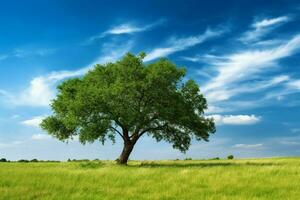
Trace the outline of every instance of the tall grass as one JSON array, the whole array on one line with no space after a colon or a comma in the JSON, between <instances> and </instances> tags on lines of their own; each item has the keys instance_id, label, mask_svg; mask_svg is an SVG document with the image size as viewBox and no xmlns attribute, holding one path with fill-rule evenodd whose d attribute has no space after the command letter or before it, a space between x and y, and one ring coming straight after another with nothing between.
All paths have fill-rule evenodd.
<instances>
[{"instance_id":1,"label":"tall grass","mask_svg":"<svg viewBox=\"0 0 300 200\"><path fill-rule=\"evenodd\" d=\"M118 166L111 162L75 162L53 163L0 163L0 199L15 200L23 199L21 200L46 199L57 200L80 199L86 200L103 199L115 199L120 200L125 199L158 200L171 199L201 199L218 200L277 199L300 199L300 158L277 158L275 159L222 160L206 161L131 161L128 166Z\"/></svg>"}]
</instances>

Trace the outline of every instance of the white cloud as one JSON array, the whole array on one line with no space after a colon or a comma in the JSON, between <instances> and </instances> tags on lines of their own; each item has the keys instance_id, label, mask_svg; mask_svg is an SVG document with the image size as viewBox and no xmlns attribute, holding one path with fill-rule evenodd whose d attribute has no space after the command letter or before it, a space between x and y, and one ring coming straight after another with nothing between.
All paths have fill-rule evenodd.
<instances>
[{"instance_id":1,"label":"white cloud","mask_svg":"<svg viewBox=\"0 0 300 200\"><path fill-rule=\"evenodd\" d=\"M174 38L169 41L167 46L165 47L157 48L148 53L144 60L145 62L153 60L158 58L167 56L176 52L185 50L186 49L204 42L209 39L219 36L225 32L224 30L216 30L207 29L204 33L200 35L183 38L177 39L179 38Z\"/></svg>"},{"instance_id":2,"label":"white cloud","mask_svg":"<svg viewBox=\"0 0 300 200\"><path fill-rule=\"evenodd\" d=\"M243 42L247 43L254 42L258 41L261 37L267 34L276 27L283 24L288 22L292 20L291 17L287 16L282 16L275 18L263 19L259 21L255 21L252 25L253 30L248 31L244 33L244 35L239 39Z\"/></svg>"},{"instance_id":3,"label":"white cloud","mask_svg":"<svg viewBox=\"0 0 300 200\"><path fill-rule=\"evenodd\" d=\"M281 16L281 17L266 19L264 19L260 21L255 22L252 26L257 29L268 27L278 24L290 21L291 20L290 17L286 16Z\"/></svg>"},{"instance_id":4,"label":"white cloud","mask_svg":"<svg viewBox=\"0 0 300 200\"><path fill-rule=\"evenodd\" d=\"M259 150L263 148L264 146L264 145L260 143L258 144L237 144L233 145L233 148L243 149L254 150Z\"/></svg>"},{"instance_id":5,"label":"white cloud","mask_svg":"<svg viewBox=\"0 0 300 200\"><path fill-rule=\"evenodd\" d=\"M49 105L50 100L54 98L55 94L53 90L49 89L50 87L51 81L49 81L44 77L40 76L42 77L37 77L31 80L30 85L30 86L21 93L17 98L13 99L14 100L14 104L19 105L17 104L24 105L45 106Z\"/></svg>"},{"instance_id":6,"label":"white cloud","mask_svg":"<svg viewBox=\"0 0 300 200\"><path fill-rule=\"evenodd\" d=\"M261 117L258 117L254 115L219 115L215 114L217 115L211 115L207 117L212 117L217 125L248 125L255 124L261 121Z\"/></svg>"},{"instance_id":7,"label":"white cloud","mask_svg":"<svg viewBox=\"0 0 300 200\"><path fill-rule=\"evenodd\" d=\"M284 141L280 141L280 145L281 144L289 146L300 146L300 141L295 141L288 140Z\"/></svg>"},{"instance_id":8,"label":"white cloud","mask_svg":"<svg viewBox=\"0 0 300 200\"><path fill-rule=\"evenodd\" d=\"M44 134L36 134L32 135L31 139L34 140L46 140L51 139L51 136Z\"/></svg>"},{"instance_id":9,"label":"white cloud","mask_svg":"<svg viewBox=\"0 0 300 200\"><path fill-rule=\"evenodd\" d=\"M261 90L262 90L276 86L284 82L288 83L290 79L290 77L286 75L280 75L274 77L269 80L257 81L253 81L250 83L244 83L237 86L228 87L224 86L223 88L219 88L214 91L210 92L208 92L206 96L208 98L211 103L221 101L227 100L236 95L237 95L245 93L255 93Z\"/></svg>"},{"instance_id":10,"label":"white cloud","mask_svg":"<svg viewBox=\"0 0 300 200\"><path fill-rule=\"evenodd\" d=\"M201 58L197 57L184 56L180 57L184 60L192 62L200 62L201 60Z\"/></svg>"},{"instance_id":11,"label":"white cloud","mask_svg":"<svg viewBox=\"0 0 300 200\"><path fill-rule=\"evenodd\" d=\"M113 27L105 32L104 31L104 35L108 35L110 34L114 35L125 34L129 34L133 33L146 31L151 29L156 26L161 24L166 20L160 20L158 21L153 23L145 26L139 27L132 24L122 24L118 26L114 27Z\"/></svg>"},{"instance_id":12,"label":"white cloud","mask_svg":"<svg viewBox=\"0 0 300 200\"><path fill-rule=\"evenodd\" d=\"M227 109L223 107L218 106L210 104L209 106L208 104L208 108L205 113L209 114L216 113L222 113L227 111Z\"/></svg>"},{"instance_id":13,"label":"white cloud","mask_svg":"<svg viewBox=\"0 0 300 200\"><path fill-rule=\"evenodd\" d=\"M38 127L39 127L39 126L42 121L46 116L35 116L37 117L33 117L32 119L25 120L20 123L27 126Z\"/></svg>"},{"instance_id":14,"label":"white cloud","mask_svg":"<svg viewBox=\"0 0 300 200\"><path fill-rule=\"evenodd\" d=\"M210 54L203 54L205 55L200 55L192 57L190 56L186 56L180 57L184 60L192 62L196 62L209 63L211 64L215 63L217 64L222 61L226 61L227 58L220 56L218 56Z\"/></svg>"},{"instance_id":15,"label":"white cloud","mask_svg":"<svg viewBox=\"0 0 300 200\"><path fill-rule=\"evenodd\" d=\"M32 79L30 82L29 86L23 90L20 94L14 95L10 94L5 96L10 98L9 99L10 103L17 106L32 106L36 107L43 106L49 106L51 100L54 99L56 93L55 86L58 82L64 79L78 76L82 75L92 68L92 63L89 67L85 67L81 69L72 71L61 71L53 72L49 74L43 76L39 76Z\"/></svg>"},{"instance_id":16,"label":"white cloud","mask_svg":"<svg viewBox=\"0 0 300 200\"><path fill-rule=\"evenodd\" d=\"M153 23L143 26L139 26L135 25L132 23L127 23L121 24L117 26L112 27L108 30L98 35L93 36L89 38L88 39L84 44L91 44L99 39L100 39L109 35L115 35L130 34L147 31L152 29L153 28L162 24L166 21L165 19L161 19Z\"/></svg>"},{"instance_id":17,"label":"white cloud","mask_svg":"<svg viewBox=\"0 0 300 200\"><path fill-rule=\"evenodd\" d=\"M287 84L290 88L300 90L300 80L293 80L291 81Z\"/></svg>"}]
</instances>

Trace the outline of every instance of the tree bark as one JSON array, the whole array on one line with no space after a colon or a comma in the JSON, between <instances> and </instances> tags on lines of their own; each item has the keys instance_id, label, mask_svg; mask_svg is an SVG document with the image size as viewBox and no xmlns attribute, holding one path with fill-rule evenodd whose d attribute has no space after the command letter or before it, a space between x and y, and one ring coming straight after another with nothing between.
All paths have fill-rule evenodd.
<instances>
[{"instance_id":1,"label":"tree bark","mask_svg":"<svg viewBox=\"0 0 300 200\"><path fill-rule=\"evenodd\" d=\"M118 164L125 165L126 165L130 155L133 149L134 145L134 143L128 142L124 142L124 146L121 154L118 161Z\"/></svg>"}]
</instances>

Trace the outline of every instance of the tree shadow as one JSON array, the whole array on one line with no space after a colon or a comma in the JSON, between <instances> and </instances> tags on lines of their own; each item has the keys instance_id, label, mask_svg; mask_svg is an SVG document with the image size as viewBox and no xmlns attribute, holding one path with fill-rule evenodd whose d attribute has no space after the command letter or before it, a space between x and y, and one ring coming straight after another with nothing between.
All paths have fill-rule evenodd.
<instances>
[{"instance_id":1,"label":"tree shadow","mask_svg":"<svg viewBox=\"0 0 300 200\"><path fill-rule=\"evenodd\" d=\"M243 162L239 163L231 162L198 162L192 163L194 162L186 163L178 163L174 162L170 163L148 162L143 162L139 165L134 166L136 167L155 168L173 167L174 168L191 168L193 167L197 168L216 167L238 166L258 166L256 167L265 166L274 166L281 165L283 164L275 163L270 163L264 162L266 163L260 162L261 163L253 162Z\"/></svg>"}]
</instances>

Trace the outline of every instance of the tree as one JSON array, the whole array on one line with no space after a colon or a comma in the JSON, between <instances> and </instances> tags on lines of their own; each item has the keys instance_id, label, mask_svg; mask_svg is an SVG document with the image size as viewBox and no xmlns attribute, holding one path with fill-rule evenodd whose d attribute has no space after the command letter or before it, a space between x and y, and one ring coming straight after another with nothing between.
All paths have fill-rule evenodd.
<instances>
[{"instance_id":1,"label":"tree","mask_svg":"<svg viewBox=\"0 0 300 200\"><path fill-rule=\"evenodd\" d=\"M53 111L53 115L45 118L41 124L41 127L53 136L62 141L67 141L68 139L78 135L81 143L93 142L99 139L103 144L108 139L115 141L115 136L119 135L124 142L123 150L118 160L118 164L127 164L128 159L136 143L140 137L146 134L152 137L158 141L164 140L172 144L174 148L184 152L189 148L192 138L208 141L209 135L215 131L213 119L204 117L204 111L207 107L206 99L200 93L198 85L193 80L183 81L186 71L184 68L177 68L175 64L166 59L162 59L150 64L143 64L144 52L137 56L127 53L122 59L114 63L108 63L104 65L97 64L95 67L82 77L69 79L61 83L58 87L58 95L52 102L51 106Z\"/></svg>"}]
</instances>

